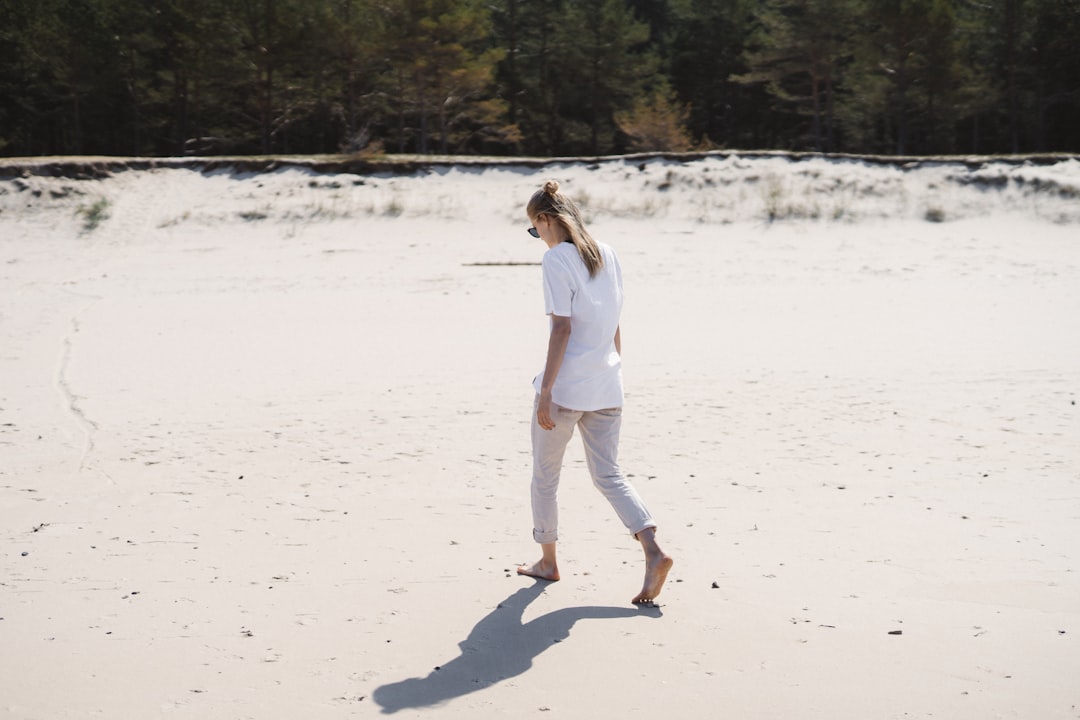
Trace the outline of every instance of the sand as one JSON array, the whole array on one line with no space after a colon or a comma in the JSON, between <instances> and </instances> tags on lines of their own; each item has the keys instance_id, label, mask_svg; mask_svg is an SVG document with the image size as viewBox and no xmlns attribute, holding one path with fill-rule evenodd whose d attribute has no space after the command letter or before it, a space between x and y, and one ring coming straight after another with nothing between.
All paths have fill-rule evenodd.
<instances>
[{"instance_id":1,"label":"sand","mask_svg":"<svg viewBox=\"0 0 1080 720\"><path fill-rule=\"evenodd\" d=\"M80 181L29 174L0 182L0 718L282 718L409 717L1060 718L1080 718L1080 253L1080 163L888 166L824 159L809 162L729 157L692 162L555 163L546 167L446 165L409 176L320 174L294 167L262 174L163 167ZM585 199L594 235L619 250L628 294L622 329L627 394L621 459L653 513L676 565L655 609L630 605L641 584L641 552L589 482L580 447L572 444L562 484L561 583L535 583L512 572L537 558L528 512L530 380L541 369L547 334L537 264L545 247L525 234L524 200L548 176Z\"/></svg>"}]
</instances>

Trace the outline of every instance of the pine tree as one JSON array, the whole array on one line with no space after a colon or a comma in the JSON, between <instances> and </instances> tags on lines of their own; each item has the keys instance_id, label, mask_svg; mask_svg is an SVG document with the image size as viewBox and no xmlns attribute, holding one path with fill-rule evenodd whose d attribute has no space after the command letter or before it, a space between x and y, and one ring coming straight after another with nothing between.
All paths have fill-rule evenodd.
<instances>
[{"instance_id":1,"label":"pine tree","mask_svg":"<svg viewBox=\"0 0 1080 720\"><path fill-rule=\"evenodd\" d=\"M690 106L689 123L691 133L703 143L760 145L763 139L757 135L762 125L757 119L766 113L765 94L760 90L735 83L731 78L748 71L743 58L745 41L750 34L756 0L733 0L719 4L709 0L675 0L672 4L672 24L667 69L678 96Z\"/></svg>"},{"instance_id":2,"label":"pine tree","mask_svg":"<svg viewBox=\"0 0 1080 720\"><path fill-rule=\"evenodd\" d=\"M552 155L563 151L566 134L566 125L559 100L568 79L561 74L562 60L572 47L572 38L557 30L563 21L564 0L503 0L493 14L496 43L506 49L506 55L498 67L497 76L500 95L507 101L507 122L520 131L519 149L527 153Z\"/></svg>"},{"instance_id":3,"label":"pine tree","mask_svg":"<svg viewBox=\"0 0 1080 720\"><path fill-rule=\"evenodd\" d=\"M936 126L944 122L935 104L954 92L957 82L955 62L959 55L951 0L869 0L867 5L865 35L857 61L857 72L864 76L875 75L884 82L869 82L878 92L866 99L873 103L897 154L906 154L916 149L929 150L935 145L930 139L939 133ZM955 120L950 116L948 124Z\"/></svg>"},{"instance_id":4,"label":"pine tree","mask_svg":"<svg viewBox=\"0 0 1080 720\"><path fill-rule=\"evenodd\" d=\"M594 154L612 149L615 144L614 113L621 109L630 107L635 99L650 87L662 81L657 58L645 49L651 32L649 26L637 20L623 0L576 0L567 5L564 21L559 27L564 55L557 59L558 73L563 82L560 88L564 116L571 126L585 131L570 139L570 143L583 142L585 149Z\"/></svg>"},{"instance_id":5,"label":"pine tree","mask_svg":"<svg viewBox=\"0 0 1080 720\"><path fill-rule=\"evenodd\" d=\"M495 66L504 55L502 49L489 47L487 41L491 31L491 22L487 6L480 0L393 0L384 4L388 66L384 83L397 116L398 150L403 151L411 138L415 137L415 147L419 153L431 153L434 141L442 153L481 137L514 142L515 130L500 124L503 102L493 96Z\"/></svg>"},{"instance_id":6,"label":"pine tree","mask_svg":"<svg viewBox=\"0 0 1080 720\"><path fill-rule=\"evenodd\" d=\"M1034 93L1034 136L1033 149L1039 151L1055 150L1080 153L1080 62L1076 59L1080 40L1080 0L1035 0L1030 62Z\"/></svg>"},{"instance_id":7,"label":"pine tree","mask_svg":"<svg viewBox=\"0 0 1080 720\"><path fill-rule=\"evenodd\" d=\"M747 84L763 84L769 95L777 101L776 109L810 117L809 143L812 149L830 151L834 148L835 137L834 108L843 68L854 52L852 19L854 6L851 0L765 0L757 15L761 25L757 43L746 52L746 62L750 72L735 77L736 81ZM796 145L804 144L796 137Z\"/></svg>"}]
</instances>

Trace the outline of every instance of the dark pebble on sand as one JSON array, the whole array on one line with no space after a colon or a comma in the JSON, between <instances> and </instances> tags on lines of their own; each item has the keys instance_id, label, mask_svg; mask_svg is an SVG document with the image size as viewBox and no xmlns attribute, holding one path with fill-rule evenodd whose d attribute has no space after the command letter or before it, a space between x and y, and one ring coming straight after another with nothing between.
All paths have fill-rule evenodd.
<instances>
[{"instance_id":1,"label":"dark pebble on sand","mask_svg":"<svg viewBox=\"0 0 1080 720\"><path fill-rule=\"evenodd\" d=\"M902 635L904 631L900 630L894 630L887 633L890 635Z\"/></svg>"},{"instance_id":2,"label":"dark pebble on sand","mask_svg":"<svg viewBox=\"0 0 1080 720\"><path fill-rule=\"evenodd\" d=\"M712 582L712 588L715 589L719 589L720 586L716 581Z\"/></svg>"},{"instance_id":3,"label":"dark pebble on sand","mask_svg":"<svg viewBox=\"0 0 1080 720\"><path fill-rule=\"evenodd\" d=\"M25 551L24 550L21 554L22 557L27 557L29 554L29 552Z\"/></svg>"}]
</instances>

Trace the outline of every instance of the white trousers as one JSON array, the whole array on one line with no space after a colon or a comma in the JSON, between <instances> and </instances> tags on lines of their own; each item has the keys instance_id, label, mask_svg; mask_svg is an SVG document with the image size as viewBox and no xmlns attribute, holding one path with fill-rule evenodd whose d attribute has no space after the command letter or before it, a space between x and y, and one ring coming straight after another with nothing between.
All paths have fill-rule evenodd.
<instances>
[{"instance_id":1,"label":"white trousers","mask_svg":"<svg viewBox=\"0 0 1080 720\"><path fill-rule=\"evenodd\" d=\"M588 466L594 485L611 504L619 518L633 536L645 529L656 526L636 491L623 475L617 461L621 421L621 407L594 411L575 411L552 404L551 417L556 427L547 431L539 426L536 414L539 399L537 396L533 410L531 428L533 456L533 472L531 493L535 540L539 543L557 542L558 518L557 493L565 450L573 435L575 426L580 429Z\"/></svg>"}]
</instances>

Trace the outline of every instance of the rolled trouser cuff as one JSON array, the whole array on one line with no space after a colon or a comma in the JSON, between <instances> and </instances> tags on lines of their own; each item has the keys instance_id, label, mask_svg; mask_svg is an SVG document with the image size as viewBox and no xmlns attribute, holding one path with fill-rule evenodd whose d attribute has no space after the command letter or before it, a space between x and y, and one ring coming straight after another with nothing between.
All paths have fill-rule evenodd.
<instances>
[{"instance_id":1,"label":"rolled trouser cuff","mask_svg":"<svg viewBox=\"0 0 1080 720\"><path fill-rule=\"evenodd\" d=\"M557 531L541 531L534 529L533 534L534 539L537 543L544 544L556 542L558 538L557 535Z\"/></svg>"}]
</instances>

